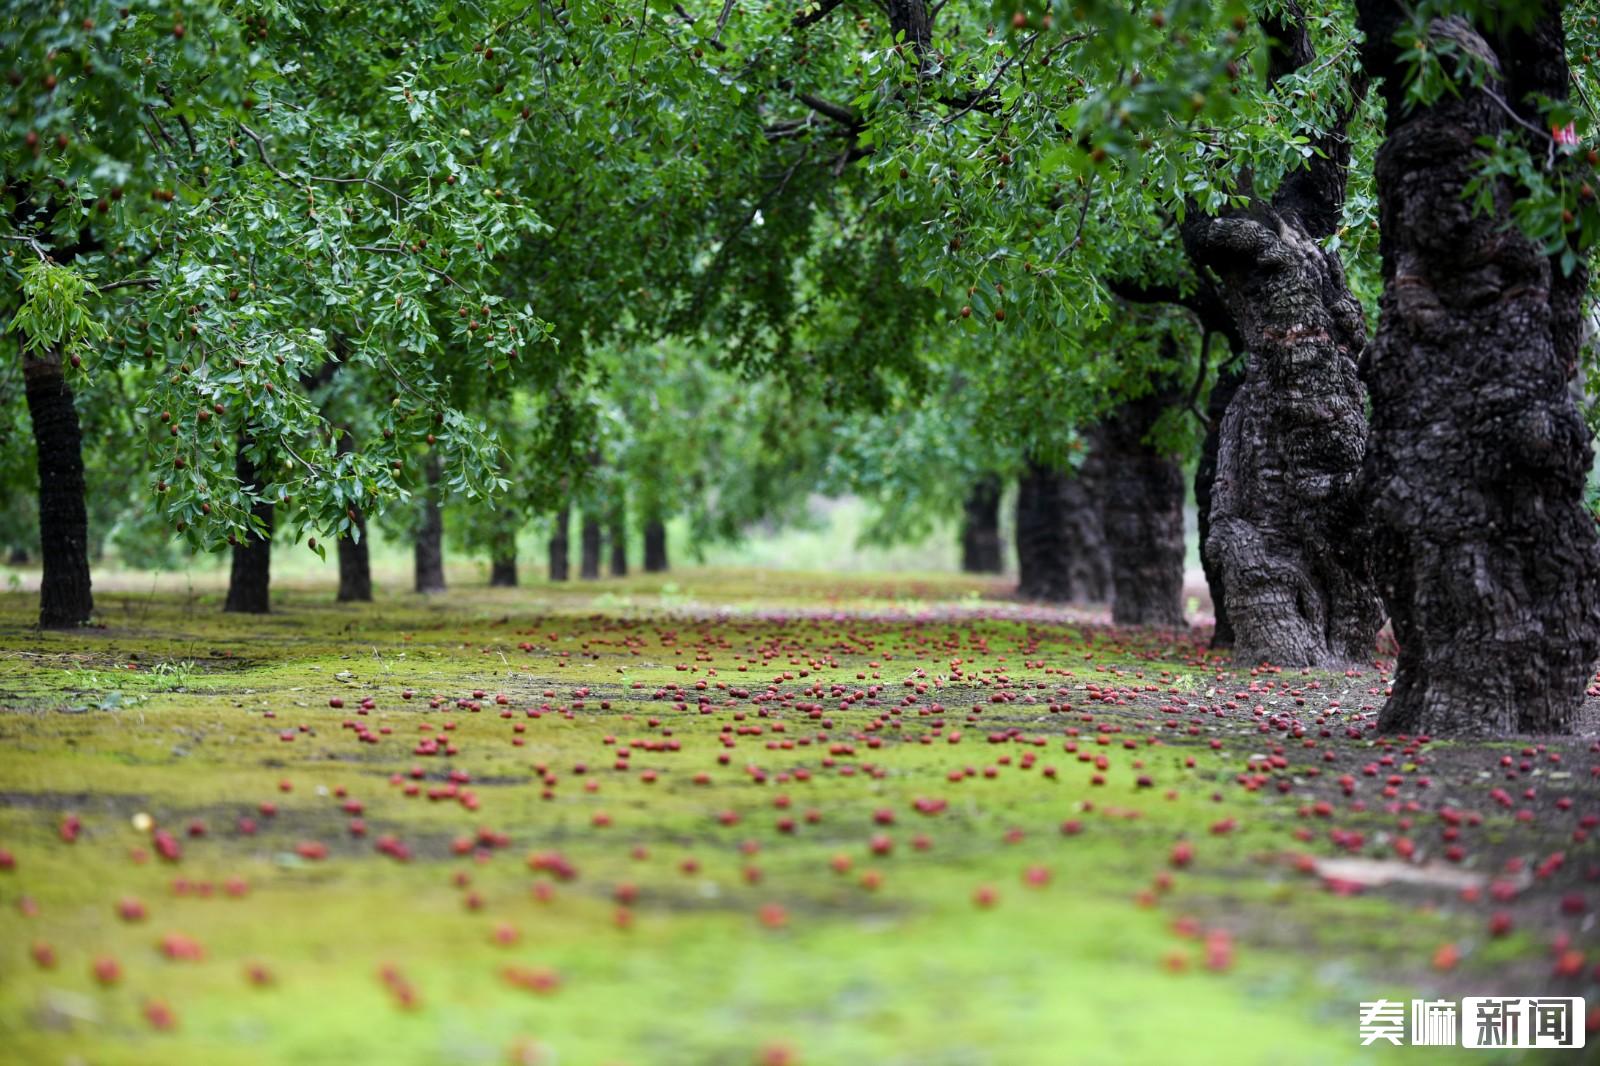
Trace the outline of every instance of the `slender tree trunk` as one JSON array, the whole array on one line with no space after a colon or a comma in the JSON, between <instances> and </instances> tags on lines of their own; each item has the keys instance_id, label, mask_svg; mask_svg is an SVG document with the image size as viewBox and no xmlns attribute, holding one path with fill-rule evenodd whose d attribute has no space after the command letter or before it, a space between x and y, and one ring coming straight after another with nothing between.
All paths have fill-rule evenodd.
<instances>
[{"instance_id":1,"label":"slender tree trunk","mask_svg":"<svg viewBox=\"0 0 1600 1066\"><path fill-rule=\"evenodd\" d=\"M1183 609L1184 538L1183 521L1184 486L1181 465L1177 458L1158 452L1146 439L1165 409L1182 400L1178 389L1164 384L1152 392L1122 405L1093 434L1104 465L1103 520L1112 578L1113 622L1122 625L1180 627L1184 624Z\"/></svg>"},{"instance_id":2,"label":"slender tree trunk","mask_svg":"<svg viewBox=\"0 0 1600 1066\"><path fill-rule=\"evenodd\" d=\"M65 379L60 352L41 352L23 356L25 392L34 435L39 486L39 516L42 563L40 625L45 628L69 628L87 623L94 612L88 554L88 531L81 429L71 389Z\"/></svg>"},{"instance_id":3,"label":"slender tree trunk","mask_svg":"<svg viewBox=\"0 0 1600 1066\"><path fill-rule=\"evenodd\" d=\"M1212 602L1215 625L1210 646L1215 649L1231 648L1234 643L1233 628L1228 614L1225 588L1221 571L1206 550L1211 524L1212 491L1216 474L1221 425L1225 419L1228 407L1243 381L1243 374L1238 368L1220 369L1212 386L1207 407L1207 427L1195 473L1194 490L1202 564Z\"/></svg>"},{"instance_id":4,"label":"slender tree trunk","mask_svg":"<svg viewBox=\"0 0 1600 1066\"><path fill-rule=\"evenodd\" d=\"M373 598L366 519L361 509L351 504L347 512L355 532L342 535L337 539L336 547L339 567L338 602L371 602ZM340 455L353 451L353 442L347 429L340 436L337 447Z\"/></svg>"},{"instance_id":5,"label":"slender tree trunk","mask_svg":"<svg viewBox=\"0 0 1600 1066\"><path fill-rule=\"evenodd\" d=\"M224 612L263 614L270 612L270 583L271 539L274 522L274 506L270 503L259 501L252 505L251 514L264 525L265 534L248 533L233 544L229 586L224 607ZM265 490L257 469L246 453L247 439L242 436L236 449L236 475L240 484L260 494Z\"/></svg>"},{"instance_id":6,"label":"slender tree trunk","mask_svg":"<svg viewBox=\"0 0 1600 1066\"><path fill-rule=\"evenodd\" d=\"M1322 152L1285 178L1274 197L1219 216L1191 215L1181 228L1185 248L1198 270L1209 273L1247 351L1245 378L1221 421L1204 554L1207 565L1220 575L1238 662L1328 666L1370 658L1383 615L1365 539L1356 535L1357 483L1366 441L1365 392L1355 369L1366 335L1361 307L1346 285L1341 262L1318 242L1338 227L1351 151L1341 122L1315 146ZM1268 73L1274 82L1315 59L1299 8L1291 2L1284 8L1287 21L1264 24L1272 45Z\"/></svg>"},{"instance_id":7,"label":"slender tree trunk","mask_svg":"<svg viewBox=\"0 0 1600 1066\"><path fill-rule=\"evenodd\" d=\"M521 518L509 509L503 509L495 513L491 547L491 569L489 583L491 587L516 587L518 583L517 554L517 536L520 531Z\"/></svg>"},{"instance_id":8,"label":"slender tree trunk","mask_svg":"<svg viewBox=\"0 0 1600 1066\"><path fill-rule=\"evenodd\" d=\"M1031 459L1019 483L1016 524L1016 544L1019 563L1019 593L1026 597L1056 602L1104 601L1109 593L1109 563L1100 514L1099 462L1090 456L1074 474L1063 474Z\"/></svg>"},{"instance_id":9,"label":"slender tree trunk","mask_svg":"<svg viewBox=\"0 0 1600 1066\"><path fill-rule=\"evenodd\" d=\"M619 507L612 512L608 524L608 536L610 551L610 575L614 577L627 576L628 570L626 524L625 512Z\"/></svg>"},{"instance_id":10,"label":"slender tree trunk","mask_svg":"<svg viewBox=\"0 0 1600 1066\"><path fill-rule=\"evenodd\" d=\"M962 571L969 573L999 573L1003 569L1002 546L999 517L1001 497L1001 483L996 475L986 475L977 480L970 490L964 505L962 537Z\"/></svg>"},{"instance_id":11,"label":"slender tree trunk","mask_svg":"<svg viewBox=\"0 0 1600 1066\"><path fill-rule=\"evenodd\" d=\"M1477 57L1489 76L1477 87L1465 76L1429 107L1404 101L1404 60L1394 38L1403 14L1388 4L1359 0L1367 72L1383 77L1388 129L1375 168L1382 234L1384 288L1378 331L1366 355L1374 416L1364 475L1380 582L1400 648L1392 694L1379 715L1382 730L1412 734L1494 735L1571 732L1600 648L1600 544L1582 498L1592 455L1589 436L1567 389L1577 361L1584 276L1581 268L1567 275L1510 221L1523 189L1504 179L1492 187L1493 209L1477 213L1461 192L1485 159L1482 143L1509 133L1542 160L1551 148L1536 99L1566 97L1568 80L1559 3L1547 2L1532 29L1489 31L1458 16L1435 20L1429 28L1434 54Z\"/></svg>"},{"instance_id":12,"label":"slender tree trunk","mask_svg":"<svg viewBox=\"0 0 1600 1066\"><path fill-rule=\"evenodd\" d=\"M658 518L652 518L646 521L643 531L644 547L644 570L648 573L666 572L669 568L667 534L664 522Z\"/></svg>"},{"instance_id":13,"label":"slender tree trunk","mask_svg":"<svg viewBox=\"0 0 1600 1066\"><path fill-rule=\"evenodd\" d=\"M437 453L430 453L425 466L426 484L421 503L419 521L414 537L415 592L432 593L445 590L446 584L443 562L443 529L440 496L441 466Z\"/></svg>"},{"instance_id":14,"label":"slender tree trunk","mask_svg":"<svg viewBox=\"0 0 1600 1066\"><path fill-rule=\"evenodd\" d=\"M30 555L27 549L18 547L13 547L8 551L7 558L7 565L15 567L27 565L30 561Z\"/></svg>"},{"instance_id":15,"label":"slender tree trunk","mask_svg":"<svg viewBox=\"0 0 1600 1066\"><path fill-rule=\"evenodd\" d=\"M562 506L556 514L554 528L548 543L548 568L549 580L553 582L563 582L569 580L569 542L570 506Z\"/></svg>"},{"instance_id":16,"label":"slender tree trunk","mask_svg":"<svg viewBox=\"0 0 1600 1066\"><path fill-rule=\"evenodd\" d=\"M587 580L599 579L600 574L602 551L602 529L599 517L586 512L582 515L580 529L580 578Z\"/></svg>"}]
</instances>

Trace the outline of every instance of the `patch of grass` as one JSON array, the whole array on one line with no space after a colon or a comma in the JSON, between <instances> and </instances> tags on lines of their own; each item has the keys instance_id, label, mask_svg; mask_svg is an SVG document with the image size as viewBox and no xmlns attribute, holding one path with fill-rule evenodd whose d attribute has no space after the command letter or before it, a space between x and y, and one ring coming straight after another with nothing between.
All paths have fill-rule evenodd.
<instances>
[{"instance_id":1,"label":"patch of grass","mask_svg":"<svg viewBox=\"0 0 1600 1066\"><path fill-rule=\"evenodd\" d=\"M1467 868L1566 848L1570 864L1516 899L1518 933L1492 941L1483 932L1487 906L1429 886L1336 896L1295 862L1349 852L1329 830L1361 830L1361 854L1383 855L1441 806L1482 806L1478 761L1494 767L1501 750L1464 744L1394 760L1417 811L1391 810L1362 766L1388 750L1341 735L1384 676L1237 672L1180 635L1141 634L986 599L994 585L946 576L851 577L695 571L561 588L458 589L443 597L387 596L368 608L334 605L325 591L288 589L265 619L228 616L179 594L102 594L106 628L66 634L30 630L31 600L0 594L0 843L17 861L0 875L0 1028L13 1061L123 1063L503 1063L749 1063L781 1045L807 1063L1365 1063L1415 1057L1358 1047L1355 1004L1365 998L1550 989L1548 936L1595 942L1580 917L1557 918L1554 895L1574 890L1590 847L1567 838L1592 795L1581 745L1561 747L1575 776L1542 786L1580 801L1506 841L1509 814L1485 808ZM169 961L158 947L173 932L202 944L203 960ZM556 975L560 987L541 994L506 978L508 966ZM178 1028L157 1032L142 1013L151 998L171 1006ZM101 988L90 969L100 956L119 962L121 983ZM1461 945L1459 966L1436 971L1429 962L1441 942ZM174 834L182 859L160 859L151 826ZM417 994L412 1010L399 1005L385 966ZM143 922L118 917L123 896L144 902ZM29 960L35 941L54 949L54 970ZM375 849L386 837L405 847L405 862ZM275 978L260 988L245 977L259 963ZM431 742L455 744L456 755L416 753ZM1457 1061L1448 1049L1422 1049L1428 1063Z\"/></svg>"}]
</instances>

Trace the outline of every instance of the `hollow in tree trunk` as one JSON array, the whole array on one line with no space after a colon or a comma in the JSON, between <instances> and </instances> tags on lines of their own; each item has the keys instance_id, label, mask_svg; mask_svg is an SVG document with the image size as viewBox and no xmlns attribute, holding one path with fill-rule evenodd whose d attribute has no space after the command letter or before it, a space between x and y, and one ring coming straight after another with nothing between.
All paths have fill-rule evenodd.
<instances>
[{"instance_id":1,"label":"hollow in tree trunk","mask_svg":"<svg viewBox=\"0 0 1600 1066\"><path fill-rule=\"evenodd\" d=\"M430 453L425 466L426 482L420 505L418 521L414 536L414 563L415 591L419 593L433 593L445 590L446 586L443 562L443 529L440 496L441 466L437 453Z\"/></svg>"},{"instance_id":2,"label":"hollow in tree trunk","mask_svg":"<svg viewBox=\"0 0 1600 1066\"><path fill-rule=\"evenodd\" d=\"M564 505L556 514L553 528L548 544L548 570L549 580L553 582L569 580L569 541L570 507Z\"/></svg>"},{"instance_id":3,"label":"hollow in tree trunk","mask_svg":"<svg viewBox=\"0 0 1600 1066\"><path fill-rule=\"evenodd\" d=\"M371 602L373 598L367 527L364 512L352 503L346 511L353 526L352 532L339 536L336 545L339 569L338 602ZM349 431L340 434L337 447L340 454L345 454L354 449Z\"/></svg>"},{"instance_id":4,"label":"hollow in tree trunk","mask_svg":"<svg viewBox=\"0 0 1600 1066\"><path fill-rule=\"evenodd\" d=\"M274 522L274 506L264 500L252 504L251 513L264 527L264 535L252 531L237 539L233 545L229 586L224 607L225 612L263 614L270 612L270 581L271 539ZM247 440L242 437L236 449L236 475L241 485L261 495L264 491L257 468L246 453Z\"/></svg>"},{"instance_id":5,"label":"hollow in tree trunk","mask_svg":"<svg viewBox=\"0 0 1600 1066\"><path fill-rule=\"evenodd\" d=\"M602 527L598 517L586 512L582 516L580 526L580 578L587 580L599 579L600 575L602 548Z\"/></svg>"},{"instance_id":6,"label":"hollow in tree trunk","mask_svg":"<svg viewBox=\"0 0 1600 1066\"><path fill-rule=\"evenodd\" d=\"M1592 456L1588 433L1567 389L1578 358L1584 272L1565 273L1510 221L1523 189L1503 178L1491 185L1492 209L1478 212L1461 193L1485 160L1484 142L1509 134L1541 160L1551 148L1537 99L1565 99L1569 82L1559 4L1546 2L1531 28L1490 30L1456 16L1434 20L1428 29L1435 54L1476 57L1481 85L1462 73L1454 91L1423 107L1404 99L1405 60L1394 38L1403 17L1392 5L1362 0L1357 4L1368 72L1383 77L1388 129L1374 167L1382 228L1383 290L1378 331L1366 355L1373 414L1364 475L1378 574L1400 648L1392 694L1380 713L1380 729L1411 734L1494 735L1571 732L1600 648L1600 544L1582 498Z\"/></svg>"},{"instance_id":7,"label":"hollow in tree trunk","mask_svg":"<svg viewBox=\"0 0 1600 1066\"><path fill-rule=\"evenodd\" d=\"M659 518L651 518L645 523L643 531L644 549L644 570L649 573L666 572L669 568L667 534L664 522Z\"/></svg>"},{"instance_id":8,"label":"hollow in tree trunk","mask_svg":"<svg viewBox=\"0 0 1600 1066\"><path fill-rule=\"evenodd\" d=\"M1062 473L1030 458L1019 482L1016 517L1016 544L1019 566L1019 593L1023 596L1057 602L1104 601L1109 593L1109 564L1100 514L1100 463L1090 456L1072 473Z\"/></svg>"},{"instance_id":9,"label":"hollow in tree trunk","mask_svg":"<svg viewBox=\"0 0 1600 1066\"><path fill-rule=\"evenodd\" d=\"M973 484L964 503L962 537L962 571L969 573L999 573L1004 569L999 517L1001 497L1001 483L996 475L984 475Z\"/></svg>"},{"instance_id":10,"label":"hollow in tree trunk","mask_svg":"<svg viewBox=\"0 0 1600 1066\"><path fill-rule=\"evenodd\" d=\"M1344 128L1347 115L1319 140L1307 166L1286 176L1271 201L1258 200L1218 216L1191 214L1180 230L1190 261L1212 277L1246 351L1245 376L1220 425L1204 558L1221 579L1237 662L1325 666L1370 659L1383 615L1366 540L1357 535L1357 484L1366 443L1365 393L1355 365L1367 337L1363 313L1347 285L1339 256L1319 243L1337 228L1345 192L1350 149ZM1270 41L1269 77L1275 82L1316 59L1299 8L1290 2L1282 19L1264 23Z\"/></svg>"},{"instance_id":11,"label":"hollow in tree trunk","mask_svg":"<svg viewBox=\"0 0 1600 1066\"><path fill-rule=\"evenodd\" d=\"M39 485L39 516L42 563L40 625L46 628L68 628L88 623L94 611L88 553L88 531L81 429L71 388L66 382L59 350L23 354L23 370L26 398L33 429Z\"/></svg>"},{"instance_id":12,"label":"hollow in tree trunk","mask_svg":"<svg viewBox=\"0 0 1600 1066\"><path fill-rule=\"evenodd\" d=\"M1205 549L1211 526L1210 517L1213 485L1216 474L1220 431L1228 406L1243 380L1243 373L1236 367L1220 368L1212 386L1207 406L1207 426L1195 472L1194 489L1202 564L1211 598L1215 624L1210 646L1215 649L1231 648L1234 643L1233 628L1228 614L1225 588L1221 572Z\"/></svg>"},{"instance_id":13,"label":"hollow in tree trunk","mask_svg":"<svg viewBox=\"0 0 1600 1066\"><path fill-rule=\"evenodd\" d=\"M1180 390L1163 382L1153 391L1121 405L1092 435L1103 468L1102 518L1110 562L1113 622L1120 625L1179 627L1183 625L1184 485L1181 464L1175 457L1158 452L1146 439L1165 409L1182 400Z\"/></svg>"}]
</instances>

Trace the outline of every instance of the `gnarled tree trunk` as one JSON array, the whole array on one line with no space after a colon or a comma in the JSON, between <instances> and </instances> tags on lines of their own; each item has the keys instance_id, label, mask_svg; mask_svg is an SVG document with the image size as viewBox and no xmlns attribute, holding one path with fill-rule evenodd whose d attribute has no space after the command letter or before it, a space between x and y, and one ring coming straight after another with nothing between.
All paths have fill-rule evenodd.
<instances>
[{"instance_id":1,"label":"gnarled tree trunk","mask_svg":"<svg viewBox=\"0 0 1600 1066\"><path fill-rule=\"evenodd\" d=\"M600 577L602 550L602 529L599 517L586 512L582 516L580 527L580 579L593 580Z\"/></svg>"},{"instance_id":2,"label":"gnarled tree trunk","mask_svg":"<svg viewBox=\"0 0 1600 1066\"><path fill-rule=\"evenodd\" d=\"M548 542L548 579L553 582L569 580L569 541L570 507L564 505L556 514L553 531Z\"/></svg>"},{"instance_id":3,"label":"gnarled tree trunk","mask_svg":"<svg viewBox=\"0 0 1600 1066\"><path fill-rule=\"evenodd\" d=\"M71 388L66 381L59 351L43 351L23 354L23 369L26 400L33 428L39 484L39 516L42 563L40 625L45 628L68 628L88 623L94 611L88 553L88 531L81 429Z\"/></svg>"},{"instance_id":4,"label":"gnarled tree trunk","mask_svg":"<svg viewBox=\"0 0 1600 1066\"><path fill-rule=\"evenodd\" d=\"M224 607L225 612L264 614L270 612L270 581L271 537L274 524L274 507L270 502L258 501L252 505L251 514L264 525L265 535L250 532L233 544L229 586ZM246 453L246 440L242 437L236 450L236 475L240 484L260 494L264 488L260 481L258 470Z\"/></svg>"},{"instance_id":5,"label":"gnarled tree trunk","mask_svg":"<svg viewBox=\"0 0 1600 1066\"><path fill-rule=\"evenodd\" d=\"M643 531L644 549L644 558L643 565L646 573L655 573L666 572L669 568L667 534L664 522L658 518L651 518L645 523Z\"/></svg>"},{"instance_id":6,"label":"gnarled tree trunk","mask_svg":"<svg viewBox=\"0 0 1600 1066\"><path fill-rule=\"evenodd\" d=\"M1207 426L1195 472L1194 489L1202 564L1211 597L1215 624L1210 645L1213 649L1231 648L1234 643L1234 634L1227 608L1226 592L1221 572L1204 549L1211 529L1210 517L1213 485L1216 476L1220 431L1228 407L1243 381L1242 371L1236 367L1220 368L1212 386L1207 406Z\"/></svg>"},{"instance_id":7,"label":"gnarled tree trunk","mask_svg":"<svg viewBox=\"0 0 1600 1066\"><path fill-rule=\"evenodd\" d=\"M964 503L962 537L962 571L969 573L1000 573L1003 568L1002 546L999 516L1002 486L996 475L986 475L975 481Z\"/></svg>"},{"instance_id":8,"label":"gnarled tree trunk","mask_svg":"<svg viewBox=\"0 0 1600 1066\"><path fill-rule=\"evenodd\" d=\"M430 453L425 466L426 485L422 494L417 527L414 534L414 564L415 592L428 594L443 591L446 587L443 560L443 529L440 496L441 467L437 453Z\"/></svg>"},{"instance_id":9,"label":"gnarled tree trunk","mask_svg":"<svg viewBox=\"0 0 1600 1066\"><path fill-rule=\"evenodd\" d=\"M1325 666L1370 658L1383 615L1365 543L1356 534L1356 485L1366 444L1365 393L1355 367L1367 334L1360 305L1348 289L1338 257L1318 243L1339 224L1350 150L1341 124L1323 138L1309 166L1286 177L1274 198L1217 216L1191 215L1181 229L1186 251L1197 268L1210 274L1247 352L1245 378L1221 423L1205 544L1206 561L1220 573L1238 661ZM1315 59L1299 10L1291 2L1285 12L1293 21L1269 22L1269 73L1274 81Z\"/></svg>"},{"instance_id":10,"label":"gnarled tree trunk","mask_svg":"<svg viewBox=\"0 0 1600 1066\"><path fill-rule=\"evenodd\" d=\"M347 511L355 529L353 533L342 535L337 539L336 547L339 569L338 602L371 602L373 598L366 519L362 509L352 504ZM350 432L341 433L337 446L340 455L354 450Z\"/></svg>"},{"instance_id":11,"label":"gnarled tree trunk","mask_svg":"<svg viewBox=\"0 0 1600 1066\"><path fill-rule=\"evenodd\" d=\"M1019 593L1026 597L1058 602L1105 601L1109 592L1109 562L1101 521L1098 459L1090 455L1075 473L1063 473L1030 459L1019 482L1016 521L1016 543L1019 565Z\"/></svg>"},{"instance_id":12,"label":"gnarled tree trunk","mask_svg":"<svg viewBox=\"0 0 1600 1066\"><path fill-rule=\"evenodd\" d=\"M1175 457L1159 453L1146 439L1163 412L1181 397L1176 389L1164 383L1154 391L1120 406L1093 434L1103 466L1102 517L1111 570L1113 622L1124 625L1179 627L1184 624L1183 605L1184 535L1183 526L1184 483L1181 465Z\"/></svg>"},{"instance_id":13,"label":"gnarled tree trunk","mask_svg":"<svg viewBox=\"0 0 1600 1066\"><path fill-rule=\"evenodd\" d=\"M1433 21L1430 29L1436 54L1474 56L1491 76L1477 88L1465 77L1429 107L1404 102L1404 62L1394 41L1402 13L1388 4L1362 0L1358 6L1368 72L1383 77L1388 130L1375 167L1381 214L1384 289L1378 331L1366 355L1374 416L1364 475L1379 577L1400 648L1393 693L1380 714L1380 726L1389 732L1493 735L1571 732L1600 644L1600 544L1582 497L1592 458L1588 433L1566 388L1577 361L1584 273L1566 275L1509 221L1522 189L1505 180L1493 187L1494 209L1479 214L1461 192L1485 156L1478 142L1508 133L1524 140L1537 160L1551 147L1535 97L1565 98L1568 81L1559 4L1548 1L1531 31L1490 31L1456 16Z\"/></svg>"}]
</instances>

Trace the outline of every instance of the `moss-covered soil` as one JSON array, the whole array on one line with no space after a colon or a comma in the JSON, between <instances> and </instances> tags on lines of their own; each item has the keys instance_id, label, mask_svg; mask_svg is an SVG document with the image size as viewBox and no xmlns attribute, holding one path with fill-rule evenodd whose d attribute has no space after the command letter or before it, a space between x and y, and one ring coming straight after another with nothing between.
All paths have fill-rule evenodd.
<instances>
[{"instance_id":1,"label":"moss-covered soil","mask_svg":"<svg viewBox=\"0 0 1600 1066\"><path fill-rule=\"evenodd\" d=\"M105 1064L412 1063L914 1064L1496 1062L1494 1053L1360 1047L1356 1004L1381 997L1581 994L1600 1007L1600 742L1590 737L1454 744L1371 732L1388 678L1382 661L1337 674L1234 668L1193 634L1118 632L1087 617L1001 602L1001 586L969 580L693 573L661 579L382 598L375 606L337 607L325 589L288 592L264 619L221 615L215 596L101 594L102 628L64 634L35 631L31 596L0 598L0 1062Z\"/></svg>"}]
</instances>

